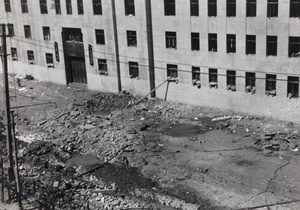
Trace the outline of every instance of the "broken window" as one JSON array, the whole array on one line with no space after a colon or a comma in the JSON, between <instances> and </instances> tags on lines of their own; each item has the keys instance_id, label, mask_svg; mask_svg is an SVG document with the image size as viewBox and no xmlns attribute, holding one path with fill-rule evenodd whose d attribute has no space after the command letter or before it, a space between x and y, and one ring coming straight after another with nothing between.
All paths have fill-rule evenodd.
<instances>
[{"instance_id":1,"label":"broken window","mask_svg":"<svg viewBox=\"0 0 300 210\"><path fill-rule=\"evenodd\" d=\"M191 33L191 50L198 50L196 51L200 50L200 39L199 35L200 37L199 33Z\"/></svg>"},{"instance_id":2,"label":"broken window","mask_svg":"<svg viewBox=\"0 0 300 210\"><path fill-rule=\"evenodd\" d=\"M210 88L214 87L217 88L218 86L218 80L217 69L209 69L209 86Z\"/></svg>"},{"instance_id":3,"label":"broken window","mask_svg":"<svg viewBox=\"0 0 300 210\"><path fill-rule=\"evenodd\" d=\"M227 90L237 91L236 90L236 72L232 70L227 70Z\"/></svg>"},{"instance_id":4,"label":"broken window","mask_svg":"<svg viewBox=\"0 0 300 210\"><path fill-rule=\"evenodd\" d=\"M135 9L134 0L125 0L125 15L127 16L129 15L133 15L134 17L135 13Z\"/></svg>"},{"instance_id":5,"label":"broken window","mask_svg":"<svg viewBox=\"0 0 300 210\"><path fill-rule=\"evenodd\" d=\"M249 17L255 17L256 15L256 0L247 0L246 11L246 16Z\"/></svg>"},{"instance_id":6,"label":"broken window","mask_svg":"<svg viewBox=\"0 0 300 210\"><path fill-rule=\"evenodd\" d=\"M299 77L288 76L288 86L287 95L289 99L294 98L298 98L299 96Z\"/></svg>"},{"instance_id":7,"label":"broken window","mask_svg":"<svg viewBox=\"0 0 300 210\"><path fill-rule=\"evenodd\" d=\"M235 17L236 15L236 0L227 0L227 17Z\"/></svg>"},{"instance_id":8,"label":"broken window","mask_svg":"<svg viewBox=\"0 0 300 210\"><path fill-rule=\"evenodd\" d=\"M256 36L254 35L246 35L246 52L247 56L249 54L256 54Z\"/></svg>"},{"instance_id":9,"label":"broken window","mask_svg":"<svg viewBox=\"0 0 300 210\"><path fill-rule=\"evenodd\" d=\"M31 50L27 50L28 63L30 64L34 64L34 52Z\"/></svg>"},{"instance_id":10,"label":"broken window","mask_svg":"<svg viewBox=\"0 0 300 210\"><path fill-rule=\"evenodd\" d=\"M46 60L47 68L54 68L53 58L53 54L51 53L47 53L45 54L46 56Z\"/></svg>"},{"instance_id":11,"label":"broken window","mask_svg":"<svg viewBox=\"0 0 300 210\"><path fill-rule=\"evenodd\" d=\"M290 3L290 17L300 17L300 0L291 0Z\"/></svg>"},{"instance_id":12,"label":"broken window","mask_svg":"<svg viewBox=\"0 0 300 210\"><path fill-rule=\"evenodd\" d=\"M8 36L10 36L10 37L14 36L14 28L13 24L7 24L8 30Z\"/></svg>"},{"instance_id":13,"label":"broken window","mask_svg":"<svg viewBox=\"0 0 300 210\"><path fill-rule=\"evenodd\" d=\"M51 40L50 31L50 27L43 27L43 34L44 40L48 41Z\"/></svg>"},{"instance_id":14,"label":"broken window","mask_svg":"<svg viewBox=\"0 0 300 210\"><path fill-rule=\"evenodd\" d=\"M176 81L177 83L178 79L178 72L177 65L169 64L167 64L167 74L168 80L172 81Z\"/></svg>"},{"instance_id":15,"label":"broken window","mask_svg":"<svg viewBox=\"0 0 300 210\"><path fill-rule=\"evenodd\" d=\"M72 14L72 4L71 0L66 0L66 13L68 14Z\"/></svg>"},{"instance_id":16,"label":"broken window","mask_svg":"<svg viewBox=\"0 0 300 210\"><path fill-rule=\"evenodd\" d=\"M78 14L84 14L84 11L83 0L77 0Z\"/></svg>"},{"instance_id":17,"label":"broken window","mask_svg":"<svg viewBox=\"0 0 300 210\"><path fill-rule=\"evenodd\" d=\"M48 13L47 6L47 0L40 0L40 10L41 14L47 14Z\"/></svg>"},{"instance_id":18,"label":"broken window","mask_svg":"<svg viewBox=\"0 0 300 210\"><path fill-rule=\"evenodd\" d=\"M267 11L267 17L278 17L278 0L268 0Z\"/></svg>"},{"instance_id":19,"label":"broken window","mask_svg":"<svg viewBox=\"0 0 300 210\"><path fill-rule=\"evenodd\" d=\"M276 94L276 75L270 74L266 74L266 84L265 91L267 92L265 92L268 97L270 95L275 96Z\"/></svg>"},{"instance_id":20,"label":"broken window","mask_svg":"<svg viewBox=\"0 0 300 210\"><path fill-rule=\"evenodd\" d=\"M11 50L11 54L12 58L13 61L17 61L18 59L17 48L13 48L12 46Z\"/></svg>"},{"instance_id":21,"label":"broken window","mask_svg":"<svg viewBox=\"0 0 300 210\"><path fill-rule=\"evenodd\" d=\"M21 7L22 13L28 13L28 7L27 0L21 0Z\"/></svg>"},{"instance_id":22,"label":"broken window","mask_svg":"<svg viewBox=\"0 0 300 210\"><path fill-rule=\"evenodd\" d=\"M192 82L193 86L197 86L199 88L201 87L200 74L200 67L198 67L192 66Z\"/></svg>"},{"instance_id":23,"label":"broken window","mask_svg":"<svg viewBox=\"0 0 300 210\"><path fill-rule=\"evenodd\" d=\"M94 15L102 15L102 4L101 0L93 0L93 9Z\"/></svg>"},{"instance_id":24,"label":"broken window","mask_svg":"<svg viewBox=\"0 0 300 210\"><path fill-rule=\"evenodd\" d=\"M24 25L24 30L25 38L30 39L31 39L31 34L30 25Z\"/></svg>"},{"instance_id":25,"label":"broken window","mask_svg":"<svg viewBox=\"0 0 300 210\"><path fill-rule=\"evenodd\" d=\"M235 53L236 51L236 35L234 34L227 34L227 53Z\"/></svg>"},{"instance_id":26,"label":"broken window","mask_svg":"<svg viewBox=\"0 0 300 210\"><path fill-rule=\"evenodd\" d=\"M175 16L176 12L175 5L175 0L164 0L164 6L165 16Z\"/></svg>"},{"instance_id":27,"label":"broken window","mask_svg":"<svg viewBox=\"0 0 300 210\"><path fill-rule=\"evenodd\" d=\"M289 57L300 57L300 37L289 37Z\"/></svg>"},{"instance_id":28,"label":"broken window","mask_svg":"<svg viewBox=\"0 0 300 210\"><path fill-rule=\"evenodd\" d=\"M127 31L127 42L128 46L135 46L136 48L137 44L137 40L136 31Z\"/></svg>"},{"instance_id":29,"label":"broken window","mask_svg":"<svg viewBox=\"0 0 300 210\"><path fill-rule=\"evenodd\" d=\"M190 0L190 10L191 16L199 16L199 0Z\"/></svg>"},{"instance_id":30,"label":"broken window","mask_svg":"<svg viewBox=\"0 0 300 210\"><path fill-rule=\"evenodd\" d=\"M217 16L217 0L208 0L208 15L209 17L213 17Z\"/></svg>"},{"instance_id":31,"label":"broken window","mask_svg":"<svg viewBox=\"0 0 300 210\"><path fill-rule=\"evenodd\" d=\"M245 92L248 92L246 93L251 92L253 94L254 94L256 90L255 85L256 78L255 77L255 73L250 72L246 72L245 83L246 84L245 88Z\"/></svg>"},{"instance_id":32,"label":"broken window","mask_svg":"<svg viewBox=\"0 0 300 210\"><path fill-rule=\"evenodd\" d=\"M108 76L107 64L107 60L105 59L98 59L98 66L99 74L102 75Z\"/></svg>"},{"instance_id":33,"label":"broken window","mask_svg":"<svg viewBox=\"0 0 300 210\"><path fill-rule=\"evenodd\" d=\"M267 51L266 55L269 56L276 56L277 54L277 36L267 36Z\"/></svg>"},{"instance_id":34,"label":"broken window","mask_svg":"<svg viewBox=\"0 0 300 210\"><path fill-rule=\"evenodd\" d=\"M217 52L217 34L213 34L212 33L208 34L208 43L209 41L208 46L208 50L213 52Z\"/></svg>"},{"instance_id":35,"label":"broken window","mask_svg":"<svg viewBox=\"0 0 300 210\"><path fill-rule=\"evenodd\" d=\"M138 78L139 76L138 62L129 62L129 72L130 78Z\"/></svg>"},{"instance_id":36,"label":"broken window","mask_svg":"<svg viewBox=\"0 0 300 210\"><path fill-rule=\"evenodd\" d=\"M60 0L55 0L55 8L56 14L61 14L61 7Z\"/></svg>"},{"instance_id":37,"label":"broken window","mask_svg":"<svg viewBox=\"0 0 300 210\"><path fill-rule=\"evenodd\" d=\"M11 12L11 7L10 0L6 0L4 1L5 7L5 11L7 12Z\"/></svg>"},{"instance_id":38,"label":"broken window","mask_svg":"<svg viewBox=\"0 0 300 210\"><path fill-rule=\"evenodd\" d=\"M176 50L176 32L166 32L166 48L175 48Z\"/></svg>"},{"instance_id":39,"label":"broken window","mask_svg":"<svg viewBox=\"0 0 300 210\"><path fill-rule=\"evenodd\" d=\"M104 45L105 43L105 39L104 30L102 29L97 29L95 30L96 38L96 44L100 44Z\"/></svg>"}]
</instances>

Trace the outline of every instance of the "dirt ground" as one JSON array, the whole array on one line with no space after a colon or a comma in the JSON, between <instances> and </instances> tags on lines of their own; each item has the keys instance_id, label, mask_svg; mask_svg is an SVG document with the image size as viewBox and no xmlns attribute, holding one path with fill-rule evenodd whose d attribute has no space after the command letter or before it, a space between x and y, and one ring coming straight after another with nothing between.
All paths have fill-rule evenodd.
<instances>
[{"instance_id":1,"label":"dirt ground","mask_svg":"<svg viewBox=\"0 0 300 210\"><path fill-rule=\"evenodd\" d=\"M25 209L41 208L48 209L53 206L57 209L226 209L300 209L300 192L299 125L258 116L247 116L246 114L168 102L156 99L146 99L136 105L141 96L132 95L125 91L117 94L88 91L83 85L62 86L21 78L21 87L17 87L16 76L10 76L11 107L20 107L15 110L17 137L21 142L19 146L20 168L24 198ZM212 121L212 119L229 115L230 119L219 121ZM2 152L5 156L5 138L1 137Z\"/></svg>"}]
</instances>

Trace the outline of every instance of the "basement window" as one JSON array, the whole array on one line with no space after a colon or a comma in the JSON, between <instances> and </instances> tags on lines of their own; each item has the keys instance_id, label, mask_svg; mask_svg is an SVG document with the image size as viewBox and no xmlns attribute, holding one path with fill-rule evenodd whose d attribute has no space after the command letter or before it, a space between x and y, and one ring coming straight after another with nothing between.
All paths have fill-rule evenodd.
<instances>
[{"instance_id":1,"label":"basement window","mask_svg":"<svg viewBox=\"0 0 300 210\"><path fill-rule=\"evenodd\" d=\"M93 11L94 15L102 15L102 4L101 0L93 0Z\"/></svg>"},{"instance_id":2,"label":"basement window","mask_svg":"<svg viewBox=\"0 0 300 210\"><path fill-rule=\"evenodd\" d=\"M300 37L289 37L289 57L300 57Z\"/></svg>"},{"instance_id":3,"label":"basement window","mask_svg":"<svg viewBox=\"0 0 300 210\"><path fill-rule=\"evenodd\" d=\"M139 76L139 73L138 62L129 62L129 72L130 78L137 78L138 80Z\"/></svg>"},{"instance_id":4,"label":"basement window","mask_svg":"<svg viewBox=\"0 0 300 210\"><path fill-rule=\"evenodd\" d=\"M95 30L96 40L96 44L100 44L104 45L105 43L105 39L104 30L102 29L97 29Z\"/></svg>"},{"instance_id":5,"label":"basement window","mask_svg":"<svg viewBox=\"0 0 300 210\"><path fill-rule=\"evenodd\" d=\"M192 82L193 86L197 86L199 88L201 87L200 74L200 67L198 67L192 66Z\"/></svg>"},{"instance_id":6,"label":"basement window","mask_svg":"<svg viewBox=\"0 0 300 210\"><path fill-rule=\"evenodd\" d=\"M246 35L246 52L247 56L249 54L256 54L256 36L254 35Z\"/></svg>"},{"instance_id":7,"label":"basement window","mask_svg":"<svg viewBox=\"0 0 300 210\"><path fill-rule=\"evenodd\" d=\"M236 51L236 35L234 34L227 34L227 53L235 53Z\"/></svg>"},{"instance_id":8,"label":"basement window","mask_svg":"<svg viewBox=\"0 0 300 210\"><path fill-rule=\"evenodd\" d=\"M209 86L210 88L215 87L213 88L218 88L218 80L217 69L209 69Z\"/></svg>"},{"instance_id":9,"label":"basement window","mask_svg":"<svg viewBox=\"0 0 300 210\"><path fill-rule=\"evenodd\" d=\"M166 48L172 48L176 49L176 32L165 32L166 36Z\"/></svg>"},{"instance_id":10,"label":"basement window","mask_svg":"<svg viewBox=\"0 0 300 210\"><path fill-rule=\"evenodd\" d=\"M43 34L44 40L48 41L51 40L50 31L50 27L43 27Z\"/></svg>"},{"instance_id":11,"label":"basement window","mask_svg":"<svg viewBox=\"0 0 300 210\"><path fill-rule=\"evenodd\" d=\"M290 17L298 17L299 19L300 15L300 0L290 0Z\"/></svg>"},{"instance_id":12,"label":"basement window","mask_svg":"<svg viewBox=\"0 0 300 210\"><path fill-rule=\"evenodd\" d=\"M217 34L208 34L208 43L209 41L208 46L209 49L208 50L212 52L217 52Z\"/></svg>"},{"instance_id":13,"label":"basement window","mask_svg":"<svg viewBox=\"0 0 300 210\"><path fill-rule=\"evenodd\" d=\"M296 77L288 76L288 88L287 86L288 90L287 91L288 95L287 95L289 99L294 98L298 98L299 96L299 77Z\"/></svg>"},{"instance_id":14,"label":"basement window","mask_svg":"<svg viewBox=\"0 0 300 210\"><path fill-rule=\"evenodd\" d=\"M236 15L236 0L227 0L227 17L235 17Z\"/></svg>"},{"instance_id":15,"label":"basement window","mask_svg":"<svg viewBox=\"0 0 300 210\"><path fill-rule=\"evenodd\" d=\"M77 0L77 2L78 14L80 15L84 14L84 11L83 0Z\"/></svg>"},{"instance_id":16,"label":"basement window","mask_svg":"<svg viewBox=\"0 0 300 210\"><path fill-rule=\"evenodd\" d=\"M28 5L27 0L21 0L21 7L22 13L28 13Z\"/></svg>"},{"instance_id":17,"label":"basement window","mask_svg":"<svg viewBox=\"0 0 300 210\"><path fill-rule=\"evenodd\" d=\"M48 13L47 6L47 0L40 0L40 10L41 14L47 14Z\"/></svg>"},{"instance_id":18,"label":"basement window","mask_svg":"<svg viewBox=\"0 0 300 210\"><path fill-rule=\"evenodd\" d=\"M102 75L108 76L107 61L106 59L98 59L98 66L99 74Z\"/></svg>"},{"instance_id":19,"label":"basement window","mask_svg":"<svg viewBox=\"0 0 300 210\"><path fill-rule=\"evenodd\" d=\"M178 82L178 69L177 65L171 64L167 64L167 78L169 81L173 81Z\"/></svg>"},{"instance_id":20,"label":"basement window","mask_svg":"<svg viewBox=\"0 0 300 210\"><path fill-rule=\"evenodd\" d=\"M246 93L250 92L250 93L254 94L256 90L255 85L256 80L255 75L255 73L250 72L246 72L245 82L246 86L245 87L245 91Z\"/></svg>"},{"instance_id":21,"label":"basement window","mask_svg":"<svg viewBox=\"0 0 300 210\"><path fill-rule=\"evenodd\" d=\"M127 31L127 42L128 46L136 47L137 45L137 38L136 31Z\"/></svg>"},{"instance_id":22,"label":"basement window","mask_svg":"<svg viewBox=\"0 0 300 210\"><path fill-rule=\"evenodd\" d=\"M190 10L191 16L199 16L199 0L190 0Z\"/></svg>"},{"instance_id":23,"label":"basement window","mask_svg":"<svg viewBox=\"0 0 300 210\"><path fill-rule=\"evenodd\" d=\"M131 15L134 16L135 14L135 9L134 0L125 0L125 15L127 16Z\"/></svg>"},{"instance_id":24,"label":"basement window","mask_svg":"<svg viewBox=\"0 0 300 210\"><path fill-rule=\"evenodd\" d=\"M176 12L175 5L175 0L164 0L164 8L165 16L175 16Z\"/></svg>"},{"instance_id":25,"label":"basement window","mask_svg":"<svg viewBox=\"0 0 300 210\"><path fill-rule=\"evenodd\" d=\"M31 39L31 32L30 25L24 25L24 30L25 38L30 39Z\"/></svg>"},{"instance_id":26,"label":"basement window","mask_svg":"<svg viewBox=\"0 0 300 210\"><path fill-rule=\"evenodd\" d=\"M14 28L13 24L7 24L8 30L8 36L10 37L14 36Z\"/></svg>"},{"instance_id":27,"label":"basement window","mask_svg":"<svg viewBox=\"0 0 300 210\"><path fill-rule=\"evenodd\" d=\"M34 52L31 50L27 50L28 64L35 64L34 57Z\"/></svg>"},{"instance_id":28,"label":"basement window","mask_svg":"<svg viewBox=\"0 0 300 210\"><path fill-rule=\"evenodd\" d=\"M11 54L13 62L14 61L18 61L18 59L17 48L13 48L12 46L11 50Z\"/></svg>"},{"instance_id":29,"label":"basement window","mask_svg":"<svg viewBox=\"0 0 300 210\"><path fill-rule=\"evenodd\" d=\"M216 17L217 15L217 0L208 0L208 16L211 17Z\"/></svg>"},{"instance_id":30,"label":"basement window","mask_svg":"<svg viewBox=\"0 0 300 210\"><path fill-rule=\"evenodd\" d=\"M54 68L53 55L52 53L47 53L45 54L46 56L46 60L47 68Z\"/></svg>"},{"instance_id":31,"label":"basement window","mask_svg":"<svg viewBox=\"0 0 300 210\"><path fill-rule=\"evenodd\" d=\"M249 17L256 17L256 0L247 0L246 7L246 16Z\"/></svg>"},{"instance_id":32,"label":"basement window","mask_svg":"<svg viewBox=\"0 0 300 210\"><path fill-rule=\"evenodd\" d=\"M61 7L60 0L55 0L55 8L56 14L61 14Z\"/></svg>"},{"instance_id":33,"label":"basement window","mask_svg":"<svg viewBox=\"0 0 300 210\"><path fill-rule=\"evenodd\" d=\"M71 0L66 0L66 13L68 14L72 14L72 4Z\"/></svg>"},{"instance_id":34,"label":"basement window","mask_svg":"<svg viewBox=\"0 0 300 210\"><path fill-rule=\"evenodd\" d=\"M200 39L199 35L200 37L199 33L191 33L191 50L194 50L199 51L200 49Z\"/></svg>"},{"instance_id":35,"label":"basement window","mask_svg":"<svg viewBox=\"0 0 300 210\"><path fill-rule=\"evenodd\" d=\"M277 36L267 36L267 50L266 55L269 56L276 56L277 54Z\"/></svg>"},{"instance_id":36,"label":"basement window","mask_svg":"<svg viewBox=\"0 0 300 210\"><path fill-rule=\"evenodd\" d=\"M265 93L268 97L270 95L275 96L276 94L276 75L270 74L266 74L266 82Z\"/></svg>"},{"instance_id":37,"label":"basement window","mask_svg":"<svg viewBox=\"0 0 300 210\"><path fill-rule=\"evenodd\" d=\"M7 12L11 12L11 7L10 0L4 0L5 8L6 13Z\"/></svg>"},{"instance_id":38,"label":"basement window","mask_svg":"<svg viewBox=\"0 0 300 210\"><path fill-rule=\"evenodd\" d=\"M278 0L268 0L267 11L267 17L278 17Z\"/></svg>"},{"instance_id":39,"label":"basement window","mask_svg":"<svg viewBox=\"0 0 300 210\"><path fill-rule=\"evenodd\" d=\"M226 88L227 90L236 91L236 71L228 70L227 71L227 77L226 75L227 81L227 88Z\"/></svg>"}]
</instances>

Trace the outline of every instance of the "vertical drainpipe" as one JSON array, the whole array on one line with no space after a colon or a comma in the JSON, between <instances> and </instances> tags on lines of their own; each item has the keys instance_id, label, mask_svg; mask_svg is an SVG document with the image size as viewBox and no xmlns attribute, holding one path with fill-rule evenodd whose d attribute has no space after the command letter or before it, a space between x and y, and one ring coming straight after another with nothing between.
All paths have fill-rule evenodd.
<instances>
[{"instance_id":1,"label":"vertical drainpipe","mask_svg":"<svg viewBox=\"0 0 300 210\"><path fill-rule=\"evenodd\" d=\"M147 33L148 51L149 69L150 91L151 89L151 91L155 89L155 77L154 64L154 60L153 41L153 34L152 23L151 4L151 0L146 0L146 6L145 4L146 10L146 15L147 29ZM155 97L156 95L156 91L154 91L151 93L151 97Z\"/></svg>"},{"instance_id":2,"label":"vertical drainpipe","mask_svg":"<svg viewBox=\"0 0 300 210\"><path fill-rule=\"evenodd\" d=\"M121 80L120 68L119 51L118 35L117 26L116 11L115 4L115 0L112 0L112 12L113 24L113 28L115 44L115 50L116 60L117 72L118 86L118 90L119 92L122 91Z\"/></svg>"}]
</instances>

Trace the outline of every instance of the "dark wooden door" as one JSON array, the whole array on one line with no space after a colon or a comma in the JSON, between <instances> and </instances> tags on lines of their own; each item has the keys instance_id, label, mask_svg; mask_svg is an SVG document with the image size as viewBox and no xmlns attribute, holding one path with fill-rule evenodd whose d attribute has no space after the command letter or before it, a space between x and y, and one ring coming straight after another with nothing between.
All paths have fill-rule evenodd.
<instances>
[{"instance_id":1,"label":"dark wooden door","mask_svg":"<svg viewBox=\"0 0 300 210\"><path fill-rule=\"evenodd\" d=\"M76 59L71 59L71 67L72 81L76 83L82 83L86 84L87 83L87 79L86 72L85 62L84 60Z\"/></svg>"}]
</instances>

